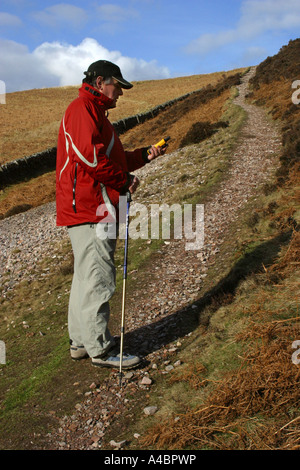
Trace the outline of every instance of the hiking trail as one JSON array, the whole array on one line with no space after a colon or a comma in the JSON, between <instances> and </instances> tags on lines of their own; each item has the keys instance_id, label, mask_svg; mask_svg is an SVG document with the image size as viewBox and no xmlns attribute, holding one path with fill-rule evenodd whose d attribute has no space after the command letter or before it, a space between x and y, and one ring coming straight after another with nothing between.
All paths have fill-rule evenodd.
<instances>
[{"instance_id":1,"label":"hiking trail","mask_svg":"<svg viewBox=\"0 0 300 470\"><path fill-rule=\"evenodd\" d=\"M77 406L72 416L66 416L59 420L57 430L46 437L48 448L77 450L101 449L101 443L107 428L115 419L115 412L127 412L129 404L124 397L127 389L139 389L139 382L150 373L152 368L164 363L167 354L175 345L169 346L170 342L178 341L178 349L184 339L182 313L192 308L196 309L202 282L206 275L209 266L213 264L225 239L231 224L238 218L239 212L250 198L258 194L258 190L274 173L278 164L278 157L281 147L281 138L274 125L269 122L263 109L245 102L249 80L255 73L255 68L251 68L238 87L239 95L234 99L234 103L242 107L247 113L247 118L234 151L226 178L219 184L218 191L210 196L204 207L204 246L199 250L186 250L186 240L173 240L162 246L150 267L147 276L127 302L125 348L137 354L144 355L149 364L145 369L125 373L124 386L121 390L118 384L118 372L112 371L108 379L96 387L92 388L86 399ZM15 287L20 280L30 277L34 279L34 267L40 260L41 256L56 256L51 249L51 244L54 240L67 238L66 230L55 228L55 202L45 205L0 221L0 243L2 259L0 276L10 270L10 279L4 283L4 295ZM163 161L156 161L134 173L142 179L144 175L154 174L158 166L164 165ZM134 272L129 278L128 282L135 282ZM164 183L168 184L168 175ZM22 248L18 254L16 248Z\"/></svg>"}]
</instances>

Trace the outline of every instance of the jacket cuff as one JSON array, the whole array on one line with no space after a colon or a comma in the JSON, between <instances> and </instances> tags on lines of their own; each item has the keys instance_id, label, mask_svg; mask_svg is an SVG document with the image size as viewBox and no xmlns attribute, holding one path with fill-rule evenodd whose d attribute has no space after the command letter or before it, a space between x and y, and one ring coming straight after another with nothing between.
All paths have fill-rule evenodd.
<instances>
[{"instance_id":1,"label":"jacket cuff","mask_svg":"<svg viewBox=\"0 0 300 470\"><path fill-rule=\"evenodd\" d=\"M131 184L133 177L130 173L126 173L127 179L126 183L124 185L120 190L120 194L125 194L131 185Z\"/></svg>"},{"instance_id":2,"label":"jacket cuff","mask_svg":"<svg viewBox=\"0 0 300 470\"><path fill-rule=\"evenodd\" d=\"M142 148L142 158L145 164L150 163L149 159L148 158L149 154L148 156L148 151L149 147L145 147L147 148Z\"/></svg>"}]
</instances>

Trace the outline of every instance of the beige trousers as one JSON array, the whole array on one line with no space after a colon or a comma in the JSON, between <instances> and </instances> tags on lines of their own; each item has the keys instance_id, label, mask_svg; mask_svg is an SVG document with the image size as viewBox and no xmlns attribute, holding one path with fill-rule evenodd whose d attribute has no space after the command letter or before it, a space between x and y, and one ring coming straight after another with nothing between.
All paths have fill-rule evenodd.
<instances>
[{"instance_id":1,"label":"beige trousers","mask_svg":"<svg viewBox=\"0 0 300 470\"><path fill-rule=\"evenodd\" d=\"M97 224L85 224L67 228L70 238L74 255L74 272L69 300L68 323L69 336L75 346L85 346L90 357L95 357L102 354L113 346L114 340L109 331L108 325L110 313L109 302L115 290L115 273L114 256L116 245L116 239L107 238L103 240L97 237Z\"/></svg>"}]
</instances>

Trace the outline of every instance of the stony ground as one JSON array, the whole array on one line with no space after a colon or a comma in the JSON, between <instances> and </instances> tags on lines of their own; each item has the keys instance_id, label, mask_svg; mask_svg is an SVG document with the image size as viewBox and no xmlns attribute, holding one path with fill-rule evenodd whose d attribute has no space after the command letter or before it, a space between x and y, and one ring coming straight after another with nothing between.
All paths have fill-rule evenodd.
<instances>
[{"instance_id":1,"label":"stony ground","mask_svg":"<svg viewBox=\"0 0 300 470\"><path fill-rule=\"evenodd\" d=\"M227 229L238 216L238 212L257 190L273 173L277 163L276 156L280 149L280 137L273 125L269 123L261 109L245 103L248 81L256 70L251 68L239 88L239 96L235 99L236 103L244 108L248 117L241 134L239 143L232 157L232 165L228 176L217 192L210 197L204 208L205 226L205 242L200 250L186 250L186 240L176 240L162 246L159 255L149 269L147 281L140 285L130 304L130 314L126 319L126 330L128 337L129 349L145 356L147 364L143 369L129 372L123 377L123 386L119 387L119 379L117 371L112 371L108 379L102 384L93 383L84 400L77 404L73 414L60 420L56 431L52 432L47 438L52 449L100 449L108 427L122 412L126 413L132 405L125 396L129 390L133 394L140 389L151 390L151 370L159 368L162 374L170 373L177 363L172 361L172 352L180 347L185 338L182 334L182 326L179 313L189 306L197 299L200 285L206 275L209 264L213 263L226 236ZM45 254L55 256L51 248L51 242L67 237L65 229L55 229L55 205L51 203L0 222L0 242L2 261L0 266L4 295L22 279L34 275L34 267ZM157 161L140 170L138 174L141 178L156 170L162 163ZM111 447L120 448L122 444L116 435ZM150 415L156 409L145 409L140 411ZM170 337L166 342L166 331Z\"/></svg>"}]
</instances>

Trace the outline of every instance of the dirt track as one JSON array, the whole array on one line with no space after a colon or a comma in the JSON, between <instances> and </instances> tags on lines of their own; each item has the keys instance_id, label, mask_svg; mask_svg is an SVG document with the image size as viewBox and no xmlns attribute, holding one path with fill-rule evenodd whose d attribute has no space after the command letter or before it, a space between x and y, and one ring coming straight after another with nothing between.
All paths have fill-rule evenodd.
<instances>
[{"instance_id":1,"label":"dirt track","mask_svg":"<svg viewBox=\"0 0 300 470\"><path fill-rule=\"evenodd\" d=\"M273 126L269 124L262 110L252 105L246 104L244 99L247 88L248 81L256 70L252 69L250 73L244 77L243 82L239 88L239 95L234 102L247 110L248 118L240 137L240 142L232 157L230 173L219 189L204 206L204 227L205 237L203 249L186 251L186 240L177 240L165 246L159 259L149 274L147 285L145 291L145 297L152 300L145 305L144 295L139 291L140 304L138 298L135 303L136 315L133 315L132 327L136 329L140 321L142 325L149 318L160 318L159 311L163 310L167 311L169 315L179 310L198 297L200 276L206 273L208 263L212 263L212 258L219 251L219 247L226 236L226 231L232 222L237 218L239 209L254 195L256 190L266 181L274 171L276 164L273 157L278 154L280 147L280 138ZM145 318L139 317L138 312L145 310ZM155 165L148 171L155 171Z\"/></svg>"},{"instance_id":2,"label":"dirt track","mask_svg":"<svg viewBox=\"0 0 300 470\"><path fill-rule=\"evenodd\" d=\"M101 442L108 426L115 421L115 412L128 412L128 404L124 400L125 392L129 390L133 393L139 388L138 384L147 371L151 371L151 365L163 363L170 348L170 342L184 341L184 335L191 331L192 326L186 323L184 312L191 311L197 308L196 301L199 296L199 288L208 268L214 261L225 238L229 226L237 217L239 211L276 169L280 147L280 138L273 126L267 121L263 110L245 103L245 95L250 77L255 73L253 68L244 78L239 88L239 95L234 102L246 110L248 118L240 137L240 141L232 157L229 174L217 193L211 196L205 207L205 243L201 250L185 251L185 240L177 240L165 245L149 270L147 280L140 285L131 301L126 327L126 343L132 351L144 355L150 364L144 371L136 371L129 375L122 390L118 386L118 376L116 372L111 372L109 379L92 391L86 401L81 403L71 417L66 417L59 422L57 432L53 432L47 445L54 449L101 449ZM141 179L145 173L155 172L159 161L138 171ZM54 206L48 206L52 211Z\"/></svg>"}]
</instances>

